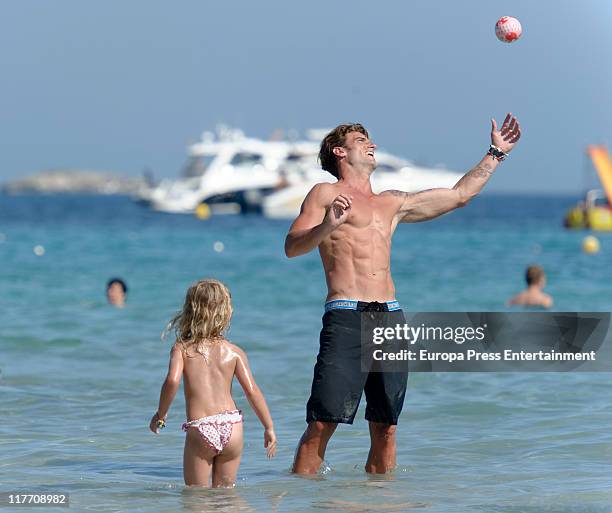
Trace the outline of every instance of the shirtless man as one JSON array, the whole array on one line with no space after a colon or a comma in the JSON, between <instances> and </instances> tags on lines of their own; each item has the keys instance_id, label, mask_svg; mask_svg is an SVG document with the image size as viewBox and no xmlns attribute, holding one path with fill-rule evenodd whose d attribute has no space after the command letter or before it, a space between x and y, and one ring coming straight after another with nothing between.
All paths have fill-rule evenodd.
<instances>
[{"instance_id":1,"label":"shirtless man","mask_svg":"<svg viewBox=\"0 0 612 513\"><path fill-rule=\"evenodd\" d=\"M525 277L527 284L527 288L509 300L508 305L518 305L527 306L548 308L552 307L553 301L551 296L543 292L546 282L546 277L544 271L540 266L532 265L527 268Z\"/></svg>"},{"instance_id":2,"label":"shirtless man","mask_svg":"<svg viewBox=\"0 0 612 513\"><path fill-rule=\"evenodd\" d=\"M520 128L516 118L508 113L500 130L492 119L491 147L482 160L450 189L434 189L412 194L393 190L374 195L369 178L376 167L375 153L376 147L361 124L339 125L323 139L319 156L322 167L339 180L334 184L323 183L315 185L304 200L299 215L292 225L286 238L285 251L289 258L304 254L318 247L326 277L328 293L310 399L307 406L307 428L300 441L293 465L293 473L315 474L323 460L327 444L339 422L352 424L364 389L367 401L366 418L369 422L371 445L365 468L368 473L385 473L393 469L396 463L396 426L403 404L407 380L407 372L362 373L360 363L360 312L365 311L384 311L399 315L398 322L403 322L390 271L391 238L398 224L426 221L465 205L478 194L500 163L511 150L520 137Z\"/></svg>"}]
</instances>

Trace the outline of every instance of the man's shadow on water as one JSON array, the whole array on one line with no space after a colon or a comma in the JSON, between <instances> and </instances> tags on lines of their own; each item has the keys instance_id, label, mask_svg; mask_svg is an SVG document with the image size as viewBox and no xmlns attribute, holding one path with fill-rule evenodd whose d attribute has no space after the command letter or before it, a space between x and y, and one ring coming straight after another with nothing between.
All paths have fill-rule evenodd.
<instances>
[{"instance_id":1,"label":"man's shadow on water","mask_svg":"<svg viewBox=\"0 0 612 513\"><path fill-rule=\"evenodd\" d=\"M246 500L236 488L207 488L191 486L192 487L184 487L180 495L181 502L185 510L201 512L215 512L219 513L248 512L254 511L254 509Z\"/></svg>"},{"instance_id":2,"label":"man's shadow on water","mask_svg":"<svg viewBox=\"0 0 612 513\"><path fill-rule=\"evenodd\" d=\"M181 493L181 502L185 510L201 512L230 513L244 513L258 511L262 510L261 505L253 506L246 500L239 488L205 488L192 486L184 488ZM285 490L277 493L268 494L262 499L267 499L268 503L264 509L268 511L277 511L284 497L287 493Z\"/></svg>"},{"instance_id":3,"label":"man's shadow on water","mask_svg":"<svg viewBox=\"0 0 612 513\"><path fill-rule=\"evenodd\" d=\"M361 503L339 500L330 500L332 501L321 502L312 504L319 509L327 509L337 511L364 513L375 511L388 512L400 511L405 511L409 509L420 509L430 507L430 504L420 503L411 503L407 502L397 503L385 503L381 502L371 503Z\"/></svg>"}]
</instances>

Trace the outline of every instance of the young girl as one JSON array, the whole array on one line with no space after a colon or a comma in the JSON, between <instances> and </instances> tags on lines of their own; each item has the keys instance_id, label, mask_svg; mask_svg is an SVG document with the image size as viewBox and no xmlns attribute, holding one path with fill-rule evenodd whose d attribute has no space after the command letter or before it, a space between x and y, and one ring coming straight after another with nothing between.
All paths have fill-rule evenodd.
<instances>
[{"instance_id":1,"label":"young girl","mask_svg":"<svg viewBox=\"0 0 612 513\"><path fill-rule=\"evenodd\" d=\"M222 335L228 327L232 315L231 296L225 285L215 280L203 280L195 283L188 289L182 311L170 322L165 333L174 327L176 334L176 341L171 351L168 373L161 390L158 409L150 423L150 430L157 434L165 425L165 420L183 375L187 420L182 427L186 434L183 460L185 485L209 486L211 474L213 487L229 487L234 485L243 447L242 413L237 409L231 395L232 379L236 376L250 404L264 427L264 444L269 459L274 456L277 444L272 421L266 402L251 373L246 355L240 348L226 340Z\"/></svg>"}]
</instances>

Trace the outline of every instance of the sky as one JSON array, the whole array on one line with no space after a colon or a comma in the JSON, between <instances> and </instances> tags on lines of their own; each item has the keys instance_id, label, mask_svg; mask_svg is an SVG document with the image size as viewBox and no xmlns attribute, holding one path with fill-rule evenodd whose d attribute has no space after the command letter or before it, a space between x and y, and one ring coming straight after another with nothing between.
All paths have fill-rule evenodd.
<instances>
[{"instance_id":1,"label":"sky","mask_svg":"<svg viewBox=\"0 0 612 513\"><path fill-rule=\"evenodd\" d=\"M501 121L510 110L521 122L523 138L486 188L491 192L581 193L585 187L586 144L607 144L612 151L612 3L608 0L520 0L509 2L484 0L370 1L321 0L210 1L107 0L103 2L22 0L3 4L0 34L0 182L54 168L88 168L136 176L149 167L157 178L176 176L186 159L186 145L221 123L240 128L252 136L267 138L277 129L301 131L349 122L365 123L378 147L415 161L466 172L483 157L490 143L490 117ZM499 42L494 36L494 22L503 15L515 16L523 24L523 37L513 45ZM592 172L589 184L597 184Z\"/></svg>"}]
</instances>

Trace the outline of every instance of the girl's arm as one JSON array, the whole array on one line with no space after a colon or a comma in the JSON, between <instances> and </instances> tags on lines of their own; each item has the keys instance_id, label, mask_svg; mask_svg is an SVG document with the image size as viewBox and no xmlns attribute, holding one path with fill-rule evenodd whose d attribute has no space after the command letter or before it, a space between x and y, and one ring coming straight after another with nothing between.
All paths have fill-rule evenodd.
<instances>
[{"instance_id":1,"label":"girl's arm","mask_svg":"<svg viewBox=\"0 0 612 513\"><path fill-rule=\"evenodd\" d=\"M251 406L265 429L264 436L264 446L267 450L267 454L268 458L273 457L276 451L276 446L277 442L273 427L273 422L265 399L261 391L255 382L250 369L246 355L240 348L234 346L237 357L236 363L235 374Z\"/></svg>"},{"instance_id":2,"label":"girl's arm","mask_svg":"<svg viewBox=\"0 0 612 513\"><path fill-rule=\"evenodd\" d=\"M169 408L179 388L183 370L183 359L181 350L175 345L171 351L168 373L161 389L158 409L151 420L150 425L151 431L157 434L160 429L164 427Z\"/></svg>"}]
</instances>

